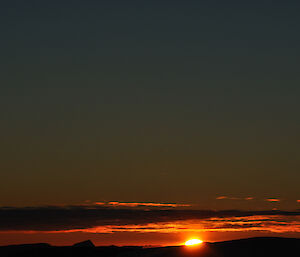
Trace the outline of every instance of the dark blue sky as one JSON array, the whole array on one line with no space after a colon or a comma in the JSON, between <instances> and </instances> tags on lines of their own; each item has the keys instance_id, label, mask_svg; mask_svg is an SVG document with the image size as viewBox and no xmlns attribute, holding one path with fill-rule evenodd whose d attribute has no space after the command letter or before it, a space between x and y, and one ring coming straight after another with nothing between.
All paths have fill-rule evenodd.
<instances>
[{"instance_id":1,"label":"dark blue sky","mask_svg":"<svg viewBox=\"0 0 300 257\"><path fill-rule=\"evenodd\" d=\"M66 203L71 204L89 200L184 202L199 204L202 208L274 208L271 204L258 200L254 203L223 203L213 200L220 195L239 197L254 196L257 200L273 196L283 200L274 207L296 209L299 197L299 129L300 125L299 50L300 4L294 1L76 1L2 1L0 5L0 58L1 74L0 78L1 156L0 205L33 205Z\"/></svg>"}]
</instances>

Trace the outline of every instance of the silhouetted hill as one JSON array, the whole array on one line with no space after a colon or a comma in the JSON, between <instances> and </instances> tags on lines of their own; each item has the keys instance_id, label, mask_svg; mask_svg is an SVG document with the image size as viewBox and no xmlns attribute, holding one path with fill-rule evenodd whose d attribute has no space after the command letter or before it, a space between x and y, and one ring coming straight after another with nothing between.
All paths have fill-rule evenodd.
<instances>
[{"instance_id":1,"label":"silhouetted hill","mask_svg":"<svg viewBox=\"0 0 300 257\"><path fill-rule=\"evenodd\" d=\"M53 248L51 245L44 243L40 243L36 244L30 244L14 245L4 246L0 247L0 256L28 256L37 252L47 252L47 251L52 249Z\"/></svg>"},{"instance_id":2,"label":"silhouetted hill","mask_svg":"<svg viewBox=\"0 0 300 257\"><path fill-rule=\"evenodd\" d=\"M91 240L85 240L87 241L80 242L73 245L73 247L95 247L95 246L92 242Z\"/></svg>"},{"instance_id":3,"label":"silhouetted hill","mask_svg":"<svg viewBox=\"0 0 300 257\"><path fill-rule=\"evenodd\" d=\"M268 237L264 238L253 238L236 240L232 241L219 242L212 244L216 252L221 253L225 256L229 256L233 257L238 256L283 256L300 256L300 239L288 238L275 238Z\"/></svg>"},{"instance_id":4,"label":"silhouetted hill","mask_svg":"<svg viewBox=\"0 0 300 257\"><path fill-rule=\"evenodd\" d=\"M95 247L91 241L86 241L70 246L58 247L47 244L38 244L18 245L4 246L0 247L0 256L3 257L30 257L48 257L52 256L57 257L127 257L279 257L300 256L300 239L284 238L251 238L213 243L204 243L200 246L194 247L177 246L173 247L166 247L146 248L134 246L130 247L116 247L118 246Z\"/></svg>"}]
</instances>

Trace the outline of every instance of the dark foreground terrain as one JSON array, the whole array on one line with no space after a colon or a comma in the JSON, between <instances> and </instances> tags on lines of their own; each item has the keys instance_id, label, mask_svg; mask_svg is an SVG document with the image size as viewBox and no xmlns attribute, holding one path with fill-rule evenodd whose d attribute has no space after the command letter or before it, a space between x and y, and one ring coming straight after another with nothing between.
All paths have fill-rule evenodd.
<instances>
[{"instance_id":1,"label":"dark foreground terrain","mask_svg":"<svg viewBox=\"0 0 300 257\"><path fill-rule=\"evenodd\" d=\"M200 246L192 247L181 246L169 247L145 248L139 247L118 247L114 246L100 247L95 247L91 241L84 242L70 246L58 247L47 244L15 245L0 247L0 256L3 257L9 256L32 257L46 257L50 256L59 257L66 257L70 256L81 257L89 257L93 256L104 257L120 257L124 256L133 257L139 256L144 257L188 257L190 256L207 257L273 257L278 256L283 257L296 256L300 256L300 239L282 238L252 238L214 243L204 243Z\"/></svg>"}]
</instances>

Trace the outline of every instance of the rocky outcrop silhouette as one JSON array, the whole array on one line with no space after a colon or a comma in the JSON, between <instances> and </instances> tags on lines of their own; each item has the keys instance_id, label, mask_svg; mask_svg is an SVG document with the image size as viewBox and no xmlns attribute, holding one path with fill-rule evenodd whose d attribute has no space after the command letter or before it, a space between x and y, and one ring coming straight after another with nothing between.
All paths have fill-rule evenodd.
<instances>
[{"instance_id":1,"label":"rocky outcrop silhouette","mask_svg":"<svg viewBox=\"0 0 300 257\"><path fill-rule=\"evenodd\" d=\"M95 247L95 246L91 240L88 240L84 241L77 243L74 244L73 247Z\"/></svg>"}]
</instances>

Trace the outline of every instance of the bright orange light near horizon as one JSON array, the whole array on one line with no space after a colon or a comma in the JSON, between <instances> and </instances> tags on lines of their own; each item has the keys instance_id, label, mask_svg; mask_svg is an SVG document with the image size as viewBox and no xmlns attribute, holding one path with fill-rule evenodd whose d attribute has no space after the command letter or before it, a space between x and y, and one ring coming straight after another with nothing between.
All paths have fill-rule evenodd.
<instances>
[{"instance_id":1,"label":"bright orange light near horizon","mask_svg":"<svg viewBox=\"0 0 300 257\"><path fill-rule=\"evenodd\" d=\"M200 244L204 242L203 241L198 239L189 239L191 240L187 240L185 243L186 246L195 246Z\"/></svg>"}]
</instances>

